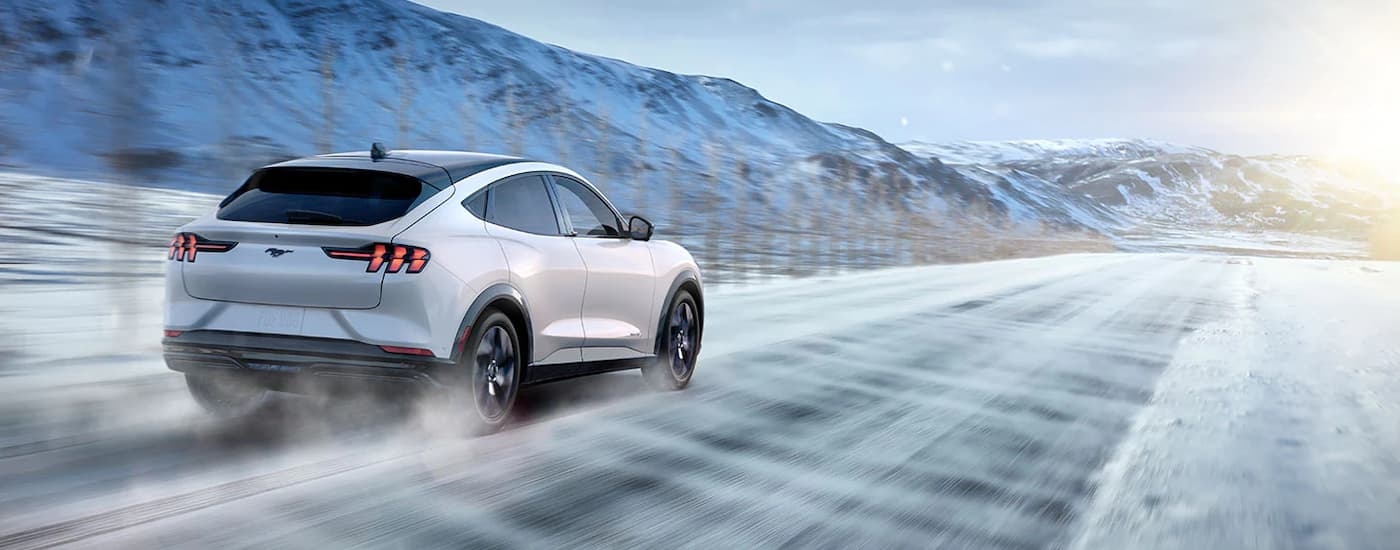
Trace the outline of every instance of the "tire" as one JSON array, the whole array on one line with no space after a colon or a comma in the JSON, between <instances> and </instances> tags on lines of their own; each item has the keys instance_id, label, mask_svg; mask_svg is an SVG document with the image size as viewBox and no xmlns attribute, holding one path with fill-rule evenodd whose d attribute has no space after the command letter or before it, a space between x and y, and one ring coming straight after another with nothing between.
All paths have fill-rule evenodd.
<instances>
[{"instance_id":1,"label":"tire","mask_svg":"<svg viewBox=\"0 0 1400 550\"><path fill-rule=\"evenodd\" d=\"M703 319L692 295L687 290L679 290L663 312L661 331L658 335L656 360L642 368L644 378L653 388L663 391L677 391L685 388L693 375L698 359L702 333Z\"/></svg>"},{"instance_id":2,"label":"tire","mask_svg":"<svg viewBox=\"0 0 1400 550\"><path fill-rule=\"evenodd\" d=\"M524 373L524 352L515 326L509 317L497 310L488 309L471 328L467 342L459 359L457 373L449 383L450 407L445 413L459 417L462 430L469 435L485 435L497 431L508 422Z\"/></svg>"},{"instance_id":3,"label":"tire","mask_svg":"<svg viewBox=\"0 0 1400 550\"><path fill-rule=\"evenodd\" d=\"M216 417L229 419L250 416L264 409L270 401L270 390L238 376L186 373L185 378L188 391L201 408Z\"/></svg>"}]
</instances>

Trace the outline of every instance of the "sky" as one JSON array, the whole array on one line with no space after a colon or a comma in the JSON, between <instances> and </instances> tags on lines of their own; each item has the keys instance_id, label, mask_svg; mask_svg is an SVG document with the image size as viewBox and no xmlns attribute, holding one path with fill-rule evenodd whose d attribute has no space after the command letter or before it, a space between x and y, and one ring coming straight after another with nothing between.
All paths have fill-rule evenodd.
<instances>
[{"instance_id":1,"label":"sky","mask_svg":"<svg viewBox=\"0 0 1400 550\"><path fill-rule=\"evenodd\" d=\"M1400 0L859 0L711 0L705 1L581 0L419 0L429 6L481 19L544 42L673 72L730 77L812 118L869 128L893 142L1110 137L1151 138L1239 153L1305 153L1388 160L1400 141Z\"/></svg>"}]
</instances>

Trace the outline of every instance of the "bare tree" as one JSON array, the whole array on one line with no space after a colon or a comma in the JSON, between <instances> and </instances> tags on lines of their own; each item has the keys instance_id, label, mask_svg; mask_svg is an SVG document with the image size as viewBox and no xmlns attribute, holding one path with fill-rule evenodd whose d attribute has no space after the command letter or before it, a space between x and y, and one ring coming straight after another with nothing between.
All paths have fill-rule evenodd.
<instances>
[{"instance_id":1,"label":"bare tree","mask_svg":"<svg viewBox=\"0 0 1400 550\"><path fill-rule=\"evenodd\" d=\"M335 100L336 80L335 63L338 52L338 47L334 40L327 37L321 48L319 69L323 124L316 140L317 151L321 153L328 153L332 151L336 129L335 120Z\"/></svg>"},{"instance_id":2,"label":"bare tree","mask_svg":"<svg viewBox=\"0 0 1400 550\"><path fill-rule=\"evenodd\" d=\"M233 35L222 30L228 27L219 20L214 20L209 23L221 51L215 57L215 66L219 83L216 90L217 103L216 122L218 140L216 157L213 164L222 180L232 182L244 174L245 164L251 164L248 152L242 149L239 134L242 102L237 94L240 81L243 77L242 56L243 50L241 42ZM219 7L212 10L210 15L226 19L234 16L225 8Z\"/></svg>"},{"instance_id":3,"label":"bare tree","mask_svg":"<svg viewBox=\"0 0 1400 550\"><path fill-rule=\"evenodd\" d=\"M14 128L7 113L0 113L0 159L6 158L18 145L17 138L11 133ZM19 48L11 46L0 46L0 74L9 74L23 64ZM11 105L18 104L18 96L25 91L16 87L0 87L0 105Z\"/></svg>"},{"instance_id":4,"label":"bare tree","mask_svg":"<svg viewBox=\"0 0 1400 550\"><path fill-rule=\"evenodd\" d=\"M570 163L570 143L566 126L569 120L567 116L570 111L566 97L561 89L556 88L553 93L555 109L554 115L550 123L550 129L555 141L556 156L560 163L567 165Z\"/></svg>"},{"instance_id":5,"label":"bare tree","mask_svg":"<svg viewBox=\"0 0 1400 550\"><path fill-rule=\"evenodd\" d=\"M911 262L922 265L928 263L928 253L930 248L928 244L928 234L927 218L919 210L917 201L912 201L908 217L912 251Z\"/></svg>"},{"instance_id":6,"label":"bare tree","mask_svg":"<svg viewBox=\"0 0 1400 550\"><path fill-rule=\"evenodd\" d=\"M787 193L784 202L787 206L787 216L783 217L785 221L781 225L787 232L787 238L783 239L784 257L788 274L805 274L806 270L805 262L811 262L806 251L809 240L808 231L812 231L808 226L812 219L812 213L808 210L811 204L806 196L806 187L809 183L807 178L798 178L796 182L790 179L785 186Z\"/></svg>"},{"instance_id":7,"label":"bare tree","mask_svg":"<svg viewBox=\"0 0 1400 550\"><path fill-rule=\"evenodd\" d=\"M835 206L832 192L834 175L826 171L822 171L820 179L821 185L818 189L813 201L814 209L816 213L815 228L815 234L817 249L815 254L819 262L818 267L818 273L829 273L835 261L835 252L837 245L833 231L832 217L829 213Z\"/></svg>"},{"instance_id":8,"label":"bare tree","mask_svg":"<svg viewBox=\"0 0 1400 550\"><path fill-rule=\"evenodd\" d=\"M920 206L919 213L916 218L922 237L920 241L922 261L924 263L935 263L939 261L941 254L940 244L944 236L944 230L940 213L936 210L929 208L927 197Z\"/></svg>"},{"instance_id":9,"label":"bare tree","mask_svg":"<svg viewBox=\"0 0 1400 550\"><path fill-rule=\"evenodd\" d=\"M117 182L105 187L107 202L103 227L97 230L112 246L106 246L108 269L116 275L107 279L109 297L121 328L116 338L125 340L137 337L135 320L140 316L144 304L130 292L135 283L133 259L144 257L139 247L145 215L138 185L142 175L150 176L163 167L160 151L150 146L149 128L158 117L150 97L150 76L145 69L146 52L143 47L147 19L144 6L138 3L126 13L110 18L118 23L109 35L102 61L110 77L101 114L107 122L106 159Z\"/></svg>"},{"instance_id":10,"label":"bare tree","mask_svg":"<svg viewBox=\"0 0 1400 550\"><path fill-rule=\"evenodd\" d=\"M833 232L833 245L836 245L836 262L832 262L832 268L838 270L851 265L851 240L860 220L855 216L851 216L847 226L847 231ZM841 182L839 187L840 193L838 199L847 199L847 209L852 209L860 203L850 200L854 194L853 190L855 185L853 170L850 162L841 157Z\"/></svg>"},{"instance_id":11,"label":"bare tree","mask_svg":"<svg viewBox=\"0 0 1400 550\"><path fill-rule=\"evenodd\" d=\"M462 137L465 150L472 151L476 145L475 134L475 118L477 106L472 91L473 76L470 67L465 67L462 87L464 99L459 110L462 122Z\"/></svg>"},{"instance_id":12,"label":"bare tree","mask_svg":"<svg viewBox=\"0 0 1400 550\"><path fill-rule=\"evenodd\" d=\"M703 208L706 214L706 220L704 234L704 254L718 265L722 265L732 270L733 264L721 261L720 256L718 237L723 213L716 203L717 191L720 183L719 176L719 154L718 149L714 141L707 141L705 147L708 159L708 175L709 184L704 194Z\"/></svg>"},{"instance_id":13,"label":"bare tree","mask_svg":"<svg viewBox=\"0 0 1400 550\"><path fill-rule=\"evenodd\" d=\"M748 246L748 240L745 235L747 227L746 209L753 182L744 179L742 163L735 160L732 153L726 152L721 144L718 159L720 163L717 167L719 179L719 183L714 190L722 203L727 194L733 205L731 218L717 230L718 235L728 235L731 248L730 255L738 280L746 280L753 259ZM722 193L719 187L727 184L731 190L729 194Z\"/></svg>"},{"instance_id":14,"label":"bare tree","mask_svg":"<svg viewBox=\"0 0 1400 550\"><path fill-rule=\"evenodd\" d=\"M650 190L646 159L649 111L644 102L639 112L637 148L634 161L634 176L632 184L635 188L634 199L635 210L644 214L649 206L649 200Z\"/></svg>"},{"instance_id":15,"label":"bare tree","mask_svg":"<svg viewBox=\"0 0 1400 550\"><path fill-rule=\"evenodd\" d=\"M900 265L915 265L915 240L917 236L911 226L915 220L908 206L907 200L902 196L896 211L897 217L896 226L900 253L899 260Z\"/></svg>"},{"instance_id":16,"label":"bare tree","mask_svg":"<svg viewBox=\"0 0 1400 550\"><path fill-rule=\"evenodd\" d=\"M685 235L680 221L682 217L680 214L682 197L678 187L682 181L681 164L681 155L678 147L671 147L670 152L670 160L668 172L664 185L667 190L667 215L671 222L672 231L679 236Z\"/></svg>"},{"instance_id":17,"label":"bare tree","mask_svg":"<svg viewBox=\"0 0 1400 550\"><path fill-rule=\"evenodd\" d=\"M821 201L813 201L808 189L810 182L804 179L791 186L794 192L790 209L794 218L792 226L795 230L796 239L795 246L789 246L789 256L798 274L805 274L808 270L807 263L813 261L813 252L814 234L820 215L818 210Z\"/></svg>"},{"instance_id":18,"label":"bare tree","mask_svg":"<svg viewBox=\"0 0 1400 550\"><path fill-rule=\"evenodd\" d=\"M600 188L611 187L608 178L610 170L609 161L608 141L607 137L611 129L609 122L607 105L599 100L596 116L597 125L595 142L596 148L595 171L597 184Z\"/></svg>"},{"instance_id":19,"label":"bare tree","mask_svg":"<svg viewBox=\"0 0 1400 550\"><path fill-rule=\"evenodd\" d=\"M857 185L857 202L860 206L861 213L855 222L855 261L852 265L860 269L869 269L869 234L871 234L871 218L874 214L875 206L871 196L871 176L874 172L861 170L855 178Z\"/></svg>"},{"instance_id":20,"label":"bare tree","mask_svg":"<svg viewBox=\"0 0 1400 550\"><path fill-rule=\"evenodd\" d=\"M511 154L518 156L523 155L524 142L522 117L518 111L516 97L516 90L513 79L508 80L504 89L506 104L506 115L508 120L509 148Z\"/></svg>"},{"instance_id":21,"label":"bare tree","mask_svg":"<svg viewBox=\"0 0 1400 550\"><path fill-rule=\"evenodd\" d=\"M393 61L396 69L398 84L398 105L396 110L397 128L397 140L395 147L406 148L410 146L408 135L410 128L410 110L413 100L413 87L409 81L410 71L410 66L413 61L410 40L401 40L396 45Z\"/></svg>"}]
</instances>

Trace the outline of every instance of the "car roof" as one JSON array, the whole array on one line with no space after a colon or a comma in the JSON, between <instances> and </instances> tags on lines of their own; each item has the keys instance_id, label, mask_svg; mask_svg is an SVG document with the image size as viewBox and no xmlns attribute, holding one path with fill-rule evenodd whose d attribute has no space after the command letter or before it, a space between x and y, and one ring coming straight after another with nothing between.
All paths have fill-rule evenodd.
<instances>
[{"instance_id":1,"label":"car roof","mask_svg":"<svg viewBox=\"0 0 1400 550\"><path fill-rule=\"evenodd\" d=\"M359 169L383 171L408 175L427 182L435 187L444 188L461 179L482 171L504 165L528 161L523 158L483 153L428 150L394 150L382 159L373 159L369 151L347 152L305 157L274 164L264 168L301 167L318 167Z\"/></svg>"}]
</instances>

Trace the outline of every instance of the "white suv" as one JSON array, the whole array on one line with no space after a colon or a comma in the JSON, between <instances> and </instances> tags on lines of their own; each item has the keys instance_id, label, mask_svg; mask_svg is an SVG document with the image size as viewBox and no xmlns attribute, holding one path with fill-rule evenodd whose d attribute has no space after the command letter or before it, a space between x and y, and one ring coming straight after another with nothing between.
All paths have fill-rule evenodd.
<instances>
[{"instance_id":1,"label":"white suv","mask_svg":"<svg viewBox=\"0 0 1400 550\"><path fill-rule=\"evenodd\" d=\"M271 391L301 391L339 380L417 384L434 389L475 414L460 414L477 433L498 428L510 411L520 385L637 367L655 388L684 389L693 374L700 346L704 312L700 271L689 253L678 244L651 240L653 224L636 215L626 219L582 176L558 165L485 154L430 151L384 151L378 144L369 152L333 154L293 160L259 169L211 213L180 228L168 251L164 356L169 368L184 373L192 396L206 409L220 415L244 415L262 406Z\"/></svg>"}]
</instances>

